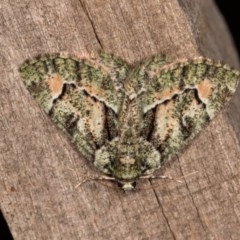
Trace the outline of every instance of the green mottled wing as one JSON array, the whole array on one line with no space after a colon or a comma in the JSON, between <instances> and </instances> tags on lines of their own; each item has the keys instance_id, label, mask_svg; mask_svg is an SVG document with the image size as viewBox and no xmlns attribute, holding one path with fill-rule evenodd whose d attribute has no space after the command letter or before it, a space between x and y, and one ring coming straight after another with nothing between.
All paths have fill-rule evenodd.
<instances>
[{"instance_id":1,"label":"green mottled wing","mask_svg":"<svg viewBox=\"0 0 240 240\"><path fill-rule=\"evenodd\" d=\"M123 61L108 54L102 53L95 57L89 56L83 56L80 58L71 57L60 54L42 56L24 63L20 68L21 75L29 91L37 101L56 123L70 138L82 154L92 161L94 157L95 150L101 146L108 140L113 139L116 135L116 115L122 102L123 93L118 90L122 87L122 83L128 73L128 67Z\"/></svg>"},{"instance_id":2,"label":"green mottled wing","mask_svg":"<svg viewBox=\"0 0 240 240\"><path fill-rule=\"evenodd\" d=\"M230 99L236 89L239 78L239 72L231 69L228 66L214 63L210 59L200 59L177 62L172 64L167 64L160 68L156 65L149 68L145 65L139 67L135 77L142 79L145 83L145 91L141 96L144 115L144 126L142 132L142 136L154 145L161 155L161 162L171 159L175 154L183 149L200 131L206 123L214 117L226 104Z\"/></svg>"},{"instance_id":3,"label":"green mottled wing","mask_svg":"<svg viewBox=\"0 0 240 240\"><path fill-rule=\"evenodd\" d=\"M125 94L129 96L130 100L141 95L145 92L146 94L146 86L148 86L148 79L152 79L156 76L156 72L168 63L166 57L163 55L158 55L160 56L155 56L142 62L143 63L137 63L136 66L133 66L132 69L124 83ZM150 88L147 92L151 93Z\"/></svg>"}]
</instances>

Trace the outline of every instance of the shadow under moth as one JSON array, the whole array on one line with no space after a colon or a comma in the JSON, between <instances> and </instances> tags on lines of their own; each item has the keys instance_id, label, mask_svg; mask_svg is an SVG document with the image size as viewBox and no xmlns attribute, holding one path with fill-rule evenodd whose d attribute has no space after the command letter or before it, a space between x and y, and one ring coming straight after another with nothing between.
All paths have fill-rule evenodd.
<instances>
[{"instance_id":1,"label":"shadow under moth","mask_svg":"<svg viewBox=\"0 0 240 240\"><path fill-rule=\"evenodd\" d=\"M123 190L131 190L135 188L136 182L139 178L146 178L188 145L191 141L200 131L228 102L236 89L240 73L221 63L214 63L211 59L201 58L169 62L165 56L159 55L152 57L137 64L130 65L121 59L105 53L100 53L95 56L72 57L64 54L46 55L25 62L20 68L21 75L29 91L44 110L67 136L80 152L110 179L117 181Z\"/></svg>"}]
</instances>

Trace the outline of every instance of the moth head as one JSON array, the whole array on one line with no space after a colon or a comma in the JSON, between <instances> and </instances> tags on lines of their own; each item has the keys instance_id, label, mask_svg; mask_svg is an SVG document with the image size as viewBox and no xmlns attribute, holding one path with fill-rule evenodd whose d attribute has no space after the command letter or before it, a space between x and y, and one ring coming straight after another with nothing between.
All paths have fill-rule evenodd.
<instances>
[{"instance_id":1,"label":"moth head","mask_svg":"<svg viewBox=\"0 0 240 240\"><path fill-rule=\"evenodd\" d=\"M126 191L134 189L136 184L136 180L141 176L146 173L151 172L155 170L160 167L160 155L158 151L154 148L152 144L142 139L138 142L132 145L128 144L119 143L118 139L116 139L103 146L97 150L95 154L94 165L100 170L106 174L114 178L118 183L121 188Z\"/></svg>"},{"instance_id":2,"label":"moth head","mask_svg":"<svg viewBox=\"0 0 240 240\"><path fill-rule=\"evenodd\" d=\"M120 188L125 191L130 191L135 189L136 185L136 181L128 182L118 181L118 184L119 188Z\"/></svg>"}]
</instances>

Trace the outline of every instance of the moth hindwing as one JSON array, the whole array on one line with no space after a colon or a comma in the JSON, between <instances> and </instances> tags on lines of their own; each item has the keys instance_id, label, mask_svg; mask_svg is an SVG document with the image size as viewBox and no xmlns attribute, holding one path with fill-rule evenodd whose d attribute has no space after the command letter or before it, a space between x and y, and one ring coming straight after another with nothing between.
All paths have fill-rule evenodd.
<instances>
[{"instance_id":1,"label":"moth hindwing","mask_svg":"<svg viewBox=\"0 0 240 240\"><path fill-rule=\"evenodd\" d=\"M132 190L137 179L151 174L185 147L200 131L226 104L236 90L239 76L239 72L219 63L215 63L211 60L202 58L191 60L168 62L163 55L155 56L135 66L130 66L124 61L109 54L101 53L96 56L88 56L77 58L59 54L42 56L30 61L26 61L20 68L21 75L29 91L44 110L75 145L79 151L103 173L112 177L121 185L124 190Z\"/></svg>"}]
</instances>

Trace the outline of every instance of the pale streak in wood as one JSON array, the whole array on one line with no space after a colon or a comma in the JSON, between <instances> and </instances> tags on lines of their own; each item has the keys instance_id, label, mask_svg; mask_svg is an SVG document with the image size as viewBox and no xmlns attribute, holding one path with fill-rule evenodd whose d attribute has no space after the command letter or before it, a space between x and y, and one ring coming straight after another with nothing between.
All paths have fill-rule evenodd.
<instances>
[{"instance_id":1,"label":"pale streak in wood","mask_svg":"<svg viewBox=\"0 0 240 240\"><path fill-rule=\"evenodd\" d=\"M193 57L198 53L214 59L221 59L237 67L237 58L221 18L210 0L194 1L190 0L180 1L180 5L176 0L164 1L151 0L147 1L116 1L104 0L82 1L73 0L61 2L55 0L45 1L5 1L1 2L1 30L0 41L1 45L0 102L0 178L1 206L15 239L135 239L215 239L238 238L240 233L239 218L240 214L237 196L239 191L239 146L234 132L225 115L218 117L181 157L179 161L172 161L162 173L176 177L196 170L200 172L186 180L187 185L161 181L155 195L151 190L125 195L115 189L109 189L96 183L89 183L77 190L72 188L77 182L76 175L71 169L79 173L89 172L94 173L84 160L79 157L70 145L28 95L17 72L17 68L23 60L38 53L49 52L56 52L64 50L74 53L99 49L99 39L105 51L112 52L132 62L162 51L174 57ZM235 129L239 132L238 112L234 109L231 116ZM86 6L88 17L83 10L81 1ZM156 200L157 195L160 203Z\"/></svg>"}]
</instances>

